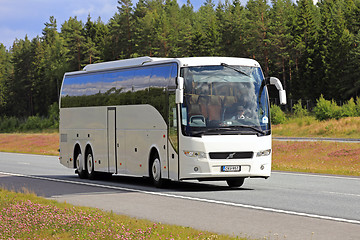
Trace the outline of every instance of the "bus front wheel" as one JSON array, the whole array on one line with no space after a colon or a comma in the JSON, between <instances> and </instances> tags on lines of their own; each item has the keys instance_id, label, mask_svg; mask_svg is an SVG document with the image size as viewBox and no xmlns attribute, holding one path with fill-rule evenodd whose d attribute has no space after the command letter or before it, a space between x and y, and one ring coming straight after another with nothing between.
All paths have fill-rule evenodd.
<instances>
[{"instance_id":1,"label":"bus front wheel","mask_svg":"<svg viewBox=\"0 0 360 240\"><path fill-rule=\"evenodd\" d=\"M150 175L152 181L155 186L159 188L162 187L163 183L163 179L161 177L161 164L158 156L156 156L153 160L151 164L151 168Z\"/></svg>"},{"instance_id":2,"label":"bus front wheel","mask_svg":"<svg viewBox=\"0 0 360 240\"><path fill-rule=\"evenodd\" d=\"M237 187L241 187L243 185L245 178L238 178L234 179L230 179L226 180L227 183L229 187L233 188Z\"/></svg>"}]
</instances>

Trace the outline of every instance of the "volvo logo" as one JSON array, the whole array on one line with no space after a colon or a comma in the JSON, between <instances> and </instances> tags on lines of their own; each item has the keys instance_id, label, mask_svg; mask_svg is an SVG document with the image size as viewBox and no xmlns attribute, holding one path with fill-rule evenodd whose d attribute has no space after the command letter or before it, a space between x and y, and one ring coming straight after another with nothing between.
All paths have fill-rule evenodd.
<instances>
[{"instance_id":1,"label":"volvo logo","mask_svg":"<svg viewBox=\"0 0 360 240\"><path fill-rule=\"evenodd\" d=\"M231 153L231 155L230 153L226 159L233 159L235 154L237 153Z\"/></svg>"}]
</instances>

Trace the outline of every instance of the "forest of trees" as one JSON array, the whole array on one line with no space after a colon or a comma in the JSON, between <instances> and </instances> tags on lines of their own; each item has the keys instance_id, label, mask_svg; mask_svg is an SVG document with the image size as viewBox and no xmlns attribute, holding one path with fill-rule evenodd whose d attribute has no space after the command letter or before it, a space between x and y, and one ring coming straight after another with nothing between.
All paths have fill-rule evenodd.
<instances>
[{"instance_id":1,"label":"forest of trees","mask_svg":"<svg viewBox=\"0 0 360 240\"><path fill-rule=\"evenodd\" d=\"M0 116L10 116L23 117L39 115L46 116L50 105L57 102L64 72L82 69L87 64L99 62L143 56L166 57L210 56L228 56L254 58L260 63L266 76L276 76L281 80L288 94L288 98L316 100L322 95L327 99L346 100L360 95L360 0L323 0L314 5L312 0L299 0L295 3L290 0L250 0L243 7L239 0L228 1L216 3L211 0L206 0L200 8L195 11L190 1L181 6L174 0L139 0L135 6L128 0L119 0L118 11L106 24L100 18L93 20L90 15L85 23L72 16L59 26L55 18L51 16L44 26L42 35L32 39L16 39L9 49L0 43Z\"/></svg>"}]
</instances>

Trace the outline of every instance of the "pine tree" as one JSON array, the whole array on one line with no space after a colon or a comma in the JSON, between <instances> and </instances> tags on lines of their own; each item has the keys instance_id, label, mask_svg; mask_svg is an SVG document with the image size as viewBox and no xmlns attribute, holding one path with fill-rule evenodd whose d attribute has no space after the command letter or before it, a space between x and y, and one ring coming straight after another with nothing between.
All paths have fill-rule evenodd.
<instances>
[{"instance_id":1,"label":"pine tree","mask_svg":"<svg viewBox=\"0 0 360 240\"><path fill-rule=\"evenodd\" d=\"M61 28L61 35L65 41L65 46L68 50L67 55L67 61L69 64L69 69L74 70L81 70L82 66L81 64L83 59L83 50L85 42L85 38L83 34L83 25L82 21L77 20L76 16L75 18L70 17L69 20L64 23Z\"/></svg>"},{"instance_id":2,"label":"pine tree","mask_svg":"<svg viewBox=\"0 0 360 240\"><path fill-rule=\"evenodd\" d=\"M45 23L45 27L43 30L43 35L44 59L44 77L48 83L47 96L49 99L47 104L51 104L55 102L58 102L61 84L62 79L64 74L67 70L66 57L65 59L66 51L64 46L64 42L57 30L57 25L56 21L54 17L50 17L49 23Z\"/></svg>"},{"instance_id":3,"label":"pine tree","mask_svg":"<svg viewBox=\"0 0 360 240\"><path fill-rule=\"evenodd\" d=\"M164 56L169 57L174 57L181 56L182 27L183 28L185 28L185 24L184 26L183 21L184 19L181 18L180 8L176 0L166 0L164 8L165 13L167 21L166 25L165 23L166 28L169 28L168 33L167 40L168 40L166 44L167 51L164 55Z\"/></svg>"},{"instance_id":4,"label":"pine tree","mask_svg":"<svg viewBox=\"0 0 360 240\"><path fill-rule=\"evenodd\" d=\"M9 109L14 116L30 116L34 114L33 109L33 95L32 80L31 71L33 59L32 51L31 46L31 42L26 35L24 40L15 40L12 47L12 57L11 61L13 65L14 69L13 75L9 77L7 84L8 90L8 97Z\"/></svg>"},{"instance_id":5,"label":"pine tree","mask_svg":"<svg viewBox=\"0 0 360 240\"><path fill-rule=\"evenodd\" d=\"M351 32L349 33L356 35L360 30L360 23L359 19L360 13L360 0L343 0L341 5L341 9L343 13L343 17L345 21L346 28Z\"/></svg>"},{"instance_id":6,"label":"pine tree","mask_svg":"<svg viewBox=\"0 0 360 240\"><path fill-rule=\"evenodd\" d=\"M342 80L342 84L340 89L346 99L352 98L356 99L360 94L360 72L359 68L360 64L360 30L357 35L353 37L353 44L348 57L348 62L341 67L343 67L344 75L341 79ZM357 104L360 104L360 102L357 102Z\"/></svg>"},{"instance_id":7,"label":"pine tree","mask_svg":"<svg viewBox=\"0 0 360 240\"><path fill-rule=\"evenodd\" d=\"M214 9L214 3L210 0L206 0L203 6L201 6L199 10L195 15L193 44L192 44L191 48L195 56L213 56L220 55L220 50L219 46L220 38L219 26L215 10Z\"/></svg>"},{"instance_id":8,"label":"pine tree","mask_svg":"<svg viewBox=\"0 0 360 240\"><path fill-rule=\"evenodd\" d=\"M222 32L221 41L220 45L222 49L223 54L226 56L244 57L248 56L247 52L246 43L245 31L245 27L248 23L248 20L245 15L245 11L239 0L235 0L232 4L225 0L223 16L221 20L219 16L220 28Z\"/></svg>"},{"instance_id":9,"label":"pine tree","mask_svg":"<svg viewBox=\"0 0 360 240\"><path fill-rule=\"evenodd\" d=\"M264 72L265 76L268 76L269 70L269 50L270 46L268 37L269 27L269 5L267 4L267 0L249 0L246 6L247 12L247 18L249 21L247 22L246 31L247 29L246 35L248 51L249 56L254 58L258 60L263 67Z\"/></svg>"},{"instance_id":10,"label":"pine tree","mask_svg":"<svg viewBox=\"0 0 360 240\"><path fill-rule=\"evenodd\" d=\"M98 49L101 42L98 32L97 24L91 21L91 18L89 14L86 24L84 26L84 30L83 28L85 41L83 52L84 56L83 64L81 65L85 65L95 63L99 61L100 59L100 52ZM101 25L101 19L99 19L100 23Z\"/></svg>"},{"instance_id":11,"label":"pine tree","mask_svg":"<svg viewBox=\"0 0 360 240\"><path fill-rule=\"evenodd\" d=\"M322 94L328 98L332 98L331 93L330 95L331 90L336 83L332 80L332 76L338 77L336 71L334 73L331 65L334 60L330 59L338 54L334 52L334 44L340 44L336 27L336 20L334 20L335 15L334 2L333 0L325 0L319 3L323 7L320 7L321 17L321 26L322 26L319 30L319 40L321 43L321 50L323 65L324 74L321 80L317 82L320 83L319 88L323 88Z\"/></svg>"},{"instance_id":12,"label":"pine tree","mask_svg":"<svg viewBox=\"0 0 360 240\"><path fill-rule=\"evenodd\" d=\"M323 66L324 76L322 80L323 84L321 93L328 98L345 100L346 94L339 94L339 89L343 89L344 79L346 76L343 71L345 71L344 60L349 61L353 43L353 36L346 27L346 21L342 9L343 1L333 0L324 0L319 4L321 15L321 30L319 31L319 35L323 50Z\"/></svg>"},{"instance_id":13,"label":"pine tree","mask_svg":"<svg viewBox=\"0 0 360 240\"><path fill-rule=\"evenodd\" d=\"M117 7L118 9L119 14L118 23L121 27L117 29L120 31L118 32L120 43L122 47L122 51L123 58L129 58L133 53L133 25L134 27L133 14L132 4L131 0L119 0L117 3L121 5Z\"/></svg>"},{"instance_id":14,"label":"pine tree","mask_svg":"<svg viewBox=\"0 0 360 240\"><path fill-rule=\"evenodd\" d=\"M49 89L49 82L45 77L45 50L40 38L38 37L31 40L31 54L32 54L29 72L30 79L31 83L31 87L30 89L32 96L31 95L30 110L31 111L30 115L37 115L46 116L47 114L48 107L52 102L49 100L51 96L48 94L44 95L43 93Z\"/></svg>"},{"instance_id":15,"label":"pine tree","mask_svg":"<svg viewBox=\"0 0 360 240\"><path fill-rule=\"evenodd\" d=\"M191 47L193 36L193 24L195 15L194 12L193 6L190 1L191 0L187 0L187 3L182 6L180 10L179 17L179 25L180 23L178 38L178 48L179 46L177 58L178 57L189 57L194 55L191 51Z\"/></svg>"},{"instance_id":16,"label":"pine tree","mask_svg":"<svg viewBox=\"0 0 360 240\"><path fill-rule=\"evenodd\" d=\"M318 38L318 29L319 13L317 8L313 4L313 0L299 0L296 10L296 20L293 35L294 33L295 59L296 75L294 79L294 83L292 88L294 97L300 99L300 98L313 99L315 100L319 94L314 92L321 88L320 83L322 76L322 62L320 48Z\"/></svg>"},{"instance_id":17,"label":"pine tree","mask_svg":"<svg viewBox=\"0 0 360 240\"><path fill-rule=\"evenodd\" d=\"M7 81L11 73L11 69L10 60L11 55L4 45L0 43L0 116L2 115L6 115L7 113L7 109L8 105L7 102L8 100L8 96Z\"/></svg>"},{"instance_id":18,"label":"pine tree","mask_svg":"<svg viewBox=\"0 0 360 240\"><path fill-rule=\"evenodd\" d=\"M295 9L293 3L289 0L272 0L272 7L270 11L270 18L271 18L268 35L271 47L271 73L270 75L274 76L278 76L282 81L283 86L285 90L289 90L287 88L288 82L291 83L292 71L292 53L291 42L293 41L293 37L291 33L295 17Z\"/></svg>"}]
</instances>

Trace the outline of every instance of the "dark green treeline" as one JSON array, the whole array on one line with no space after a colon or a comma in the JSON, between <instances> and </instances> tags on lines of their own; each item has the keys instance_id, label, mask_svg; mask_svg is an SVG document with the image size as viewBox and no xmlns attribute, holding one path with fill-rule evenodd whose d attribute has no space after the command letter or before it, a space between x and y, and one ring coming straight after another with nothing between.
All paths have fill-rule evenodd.
<instances>
[{"instance_id":1,"label":"dark green treeline","mask_svg":"<svg viewBox=\"0 0 360 240\"><path fill-rule=\"evenodd\" d=\"M45 25L41 36L31 39L26 38L14 41L13 46L8 50L0 43L0 115L23 117L37 115L46 116L50 105L57 101L64 72L79 70L87 64L106 61L142 56L170 57L205 56L229 56L254 58L261 63L265 76L277 76L283 83L288 93L288 98L316 100L322 94L326 99L345 100L360 95L360 0L322 0L315 6L311 0L300 0L294 3L290 0L274 0L270 3L265 0L249 0L245 7L238 0L215 3L211 0L206 0L196 12L189 0L185 5L179 6L176 0L140 0L133 6L130 0L120 0L117 11L107 24L100 19L94 20L89 16L87 22L83 23L75 17L71 17L59 26L53 16Z\"/></svg>"}]
</instances>

